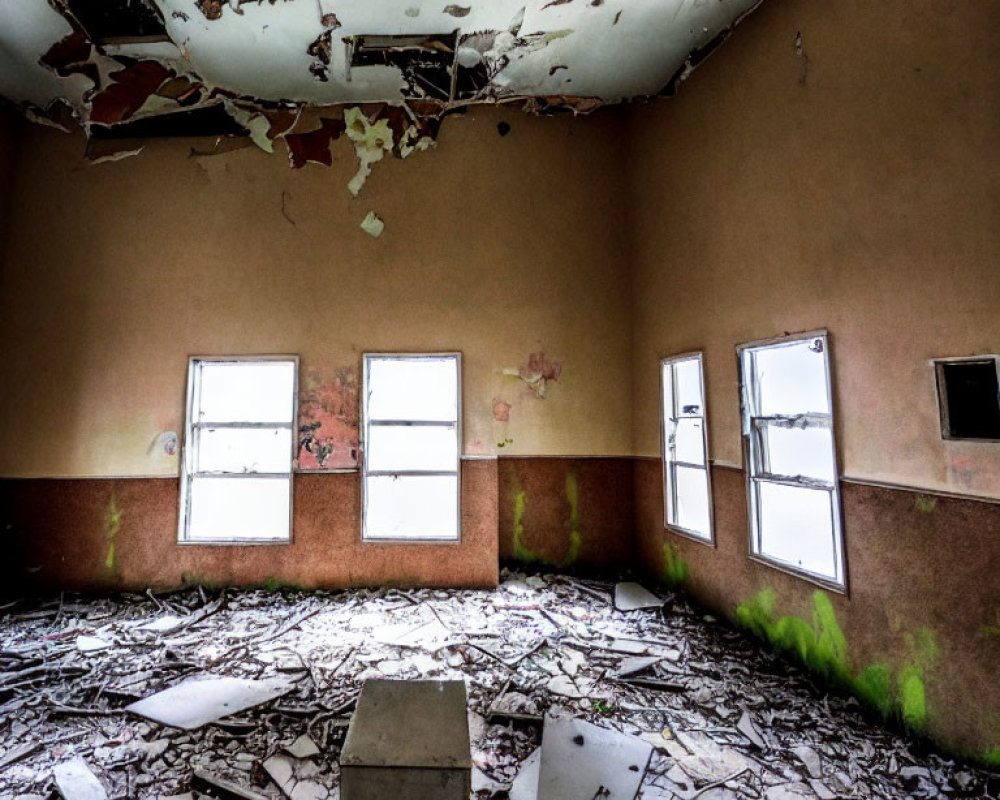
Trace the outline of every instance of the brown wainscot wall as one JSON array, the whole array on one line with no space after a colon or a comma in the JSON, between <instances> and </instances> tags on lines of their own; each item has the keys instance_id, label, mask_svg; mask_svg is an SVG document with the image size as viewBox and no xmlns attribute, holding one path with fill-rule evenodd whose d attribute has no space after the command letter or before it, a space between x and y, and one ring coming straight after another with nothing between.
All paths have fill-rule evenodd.
<instances>
[{"instance_id":1,"label":"brown wainscot wall","mask_svg":"<svg viewBox=\"0 0 1000 800\"><path fill-rule=\"evenodd\" d=\"M0 481L0 527L3 537L5 584L6 590L106 590L174 587L186 583L230 585L290 585L320 588L397 585L404 586L490 587L497 583L497 463L492 458L462 461L462 534L461 543L362 543L360 539L360 490L358 473L301 473L294 476L293 542L279 545L206 545L177 543L179 480L173 478L71 479L9 479Z\"/></svg>"},{"instance_id":2,"label":"brown wainscot wall","mask_svg":"<svg viewBox=\"0 0 1000 800\"><path fill-rule=\"evenodd\" d=\"M498 462L500 558L564 569L611 569L631 565L633 558L633 467L631 457L500 457Z\"/></svg>"},{"instance_id":3,"label":"brown wainscot wall","mask_svg":"<svg viewBox=\"0 0 1000 800\"><path fill-rule=\"evenodd\" d=\"M742 470L715 465L712 470L716 547L709 546L667 531L663 526L661 461L656 458L635 459L637 560L648 575L680 579L698 600L781 647L801 648L806 662L916 730L957 752L992 761L1000 751L1000 586L1000 503L903 488L892 488L841 480L841 492L848 574L848 594L827 591L807 581L749 559L745 480Z\"/></svg>"}]
</instances>

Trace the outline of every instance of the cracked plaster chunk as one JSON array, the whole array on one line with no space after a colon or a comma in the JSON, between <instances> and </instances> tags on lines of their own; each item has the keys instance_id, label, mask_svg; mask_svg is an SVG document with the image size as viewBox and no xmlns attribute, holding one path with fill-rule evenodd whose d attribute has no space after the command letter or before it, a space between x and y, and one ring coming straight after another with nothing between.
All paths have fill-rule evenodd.
<instances>
[{"instance_id":1,"label":"cracked plaster chunk","mask_svg":"<svg viewBox=\"0 0 1000 800\"><path fill-rule=\"evenodd\" d=\"M385 224L383 220L373 211L369 211L360 226L364 231L374 238L380 237L384 230Z\"/></svg>"},{"instance_id":2,"label":"cracked plaster chunk","mask_svg":"<svg viewBox=\"0 0 1000 800\"><path fill-rule=\"evenodd\" d=\"M99 781L82 758L75 758L57 765L53 768L53 777L60 793L65 800L107 800L108 795Z\"/></svg>"},{"instance_id":3,"label":"cracked plaster chunk","mask_svg":"<svg viewBox=\"0 0 1000 800\"><path fill-rule=\"evenodd\" d=\"M382 160L386 151L392 150L393 136L387 119L382 119L372 124L365 117L360 108L354 107L347 110L344 115L347 136L355 143L355 151L359 160L359 170L347 185L352 195L357 196L371 172L371 166Z\"/></svg>"}]
</instances>

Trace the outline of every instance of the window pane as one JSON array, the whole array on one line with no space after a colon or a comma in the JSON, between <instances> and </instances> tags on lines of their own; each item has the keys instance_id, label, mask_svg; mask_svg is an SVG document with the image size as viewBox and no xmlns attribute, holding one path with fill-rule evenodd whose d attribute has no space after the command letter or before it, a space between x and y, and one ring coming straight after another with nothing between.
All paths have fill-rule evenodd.
<instances>
[{"instance_id":1,"label":"window pane","mask_svg":"<svg viewBox=\"0 0 1000 800\"><path fill-rule=\"evenodd\" d=\"M707 537L709 532L709 497L706 470L677 466L676 470L677 490L677 513L676 524L685 529L701 533Z\"/></svg>"},{"instance_id":2,"label":"window pane","mask_svg":"<svg viewBox=\"0 0 1000 800\"><path fill-rule=\"evenodd\" d=\"M694 464L705 465L704 449L703 422L700 418L682 418L677 419L675 434L675 460Z\"/></svg>"},{"instance_id":3,"label":"window pane","mask_svg":"<svg viewBox=\"0 0 1000 800\"><path fill-rule=\"evenodd\" d=\"M394 477L366 477L366 492L365 527L366 539L387 538L391 539L422 538L454 539L458 537L458 481L456 477L444 476Z\"/></svg>"},{"instance_id":4,"label":"window pane","mask_svg":"<svg viewBox=\"0 0 1000 800\"><path fill-rule=\"evenodd\" d=\"M207 478L191 477L190 482L190 517L188 538L192 540L277 539L287 539L289 535L290 478L275 479L235 478Z\"/></svg>"},{"instance_id":5,"label":"window pane","mask_svg":"<svg viewBox=\"0 0 1000 800\"><path fill-rule=\"evenodd\" d=\"M830 413L827 386L825 339L805 339L792 344L767 347L754 351L757 372L756 378L760 394L760 408L755 411L757 416L796 415L810 412L821 413Z\"/></svg>"},{"instance_id":6,"label":"window pane","mask_svg":"<svg viewBox=\"0 0 1000 800\"><path fill-rule=\"evenodd\" d=\"M794 487L766 482L758 482L759 501L760 554L782 561L790 565L833 580L839 580L838 562L834 546L831 494L825 490Z\"/></svg>"},{"instance_id":7,"label":"window pane","mask_svg":"<svg viewBox=\"0 0 1000 800\"><path fill-rule=\"evenodd\" d=\"M369 439L367 447L367 469L371 471L406 470L457 470L457 435L455 427L421 426L384 426L374 425L369 428Z\"/></svg>"},{"instance_id":8,"label":"window pane","mask_svg":"<svg viewBox=\"0 0 1000 800\"><path fill-rule=\"evenodd\" d=\"M675 362L675 370L677 386L677 412L681 415L689 414L703 415L703 408L700 359L693 358Z\"/></svg>"},{"instance_id":9,"label":"window pane","mask_svg":"<svg viewBox=\"0 0 1000 800\"><path fill-rule=\"evenodd\" d=\"M457 419L458 401L457 357L413 358L375 358L368 359L367 411L370 420L409 420L444 421Z\"/></svg>"},{"instance_id":10,"label":"window pane","mask_svg":"<svg viewBox=\"0 0 1000 800\"><path fill-rule=\"evenodd\" d=\"M835 481L832 431L828 428L787 428L775 425L764 425L762 429L763 441L767 451L771 473L790 477L801 476L832 483Z\"/></svg>"},{"instance_id":11,"label":"window pane","mask_svg":"<svg viewBox=\"0 0 1000 800\"><path fill-rule=\"evenodd\" d=\"M200 405L198 415L198 422L290 422L293 418L295 364L290 361L258 362L200 363Z\"/></svg>"},{"instance_id":12,"label":"window pane","mask_svg":"<svg viewBox=\"0 0 1000 800\"><path fill-rule=\"evenodd\" d=\"M276 429L241 429L223 428L219 429L201 428L195 471L204 472L289 472L291 468L291 452L292 432L290 428Z\"/></svg>"}]
</instances>

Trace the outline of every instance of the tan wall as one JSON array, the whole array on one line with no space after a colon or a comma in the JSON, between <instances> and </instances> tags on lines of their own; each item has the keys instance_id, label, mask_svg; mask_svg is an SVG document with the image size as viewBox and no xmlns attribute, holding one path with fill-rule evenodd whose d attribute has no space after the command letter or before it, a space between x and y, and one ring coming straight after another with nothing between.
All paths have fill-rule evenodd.
<instances>
[{"instance_id":1,"label":"tan wall","mask_svg":"<svg viewBox=\"0 0 1000 800\"><path fill-rule=\"evenodd\" d=\"M12 197L11 186L20 143L22 122L14 114L5 107L0 104L0 268L2 268L6 247L8 226Z\"/></svg>"},{"instance_id":2,"label":"tan wall","mask_svg":"<svg viewBox=\"0 0 1000 800\"><path fill-rule=\"evenodd\" d=\"M154 441L161 431L181 431L186 359L191 354L297 352L304 375L358 365L363 350L462 350L466 453L495 453L497 442L512 439L502 453L627 454L631 437L629 296L617 269L623 251L618 214L622 205L614 117L539 119L508 111L478 111L445 120L436 149L378 163L357 200L345 188L358 165L348 140L334 142L334 166L291 170L282 154L269 156L252 148L210 157L187 157L193 141L150 140L139 157L95 166L82 159L82 140L33 127L18 176L9 264L0 289L0 343L10 379L0 404L0 476L176 475L178 462ZM541 401L519 379L502 374L541 350L564 367ZM375 241L357 227L370 208L385 218L386 231ZM512 404L509 423L493 419L494 397ZM513 130L502 139L495 128L499 119L509 119Z\"/></svg>"},{"instance_id":3,"label":"tan wall","mask_svg":"<svg viewBox=\"0 0 1000 800\"><path fill-rule=\"evenodd\" d=\"M705 352L711 458L734 466L741 463L735 344L825 326L830 332L841 470L845 476L1000 498L1000 445L941 440L930 358L1000 352L1000 93L999 3L901 0L887 3L768 0L685 84L672 102L632 110L630 145L633 201L636 315L634 372L636 453L658 454L658 358L699 348ZM801 32L802 55L795 53L796 32Z\"/></svg>"}]
</instances>

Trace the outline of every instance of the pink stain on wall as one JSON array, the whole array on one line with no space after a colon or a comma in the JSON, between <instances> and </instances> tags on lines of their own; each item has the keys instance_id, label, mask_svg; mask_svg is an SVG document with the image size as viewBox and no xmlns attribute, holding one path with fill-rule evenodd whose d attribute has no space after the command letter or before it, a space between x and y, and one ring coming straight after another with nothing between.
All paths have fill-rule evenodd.
<instances>
[{"instance_id":1,"label":"pink stain on wall","mask_svg":"<svg viewBox=\"0 0 1000 800\"><path fill-rule=\"evenodd\" d=\"M512 405L499 398L494 397L492 402L493 414L495 420L499 422L505 422L509 421L509 416Z\"/></svg>"},{"instance_id":2,"label":"pink stain on wall","mask_svg":"<svg viewBox=\"0 0 1000 800\"><path fill-rule=\"evenodd\" d=\"M338 368L329 379L318 371L310 370L299 398L299 435L298 470L310 470L356 468L358 463L359 422L357 369L353 367Z\"/></svg>"}]
</instances>

